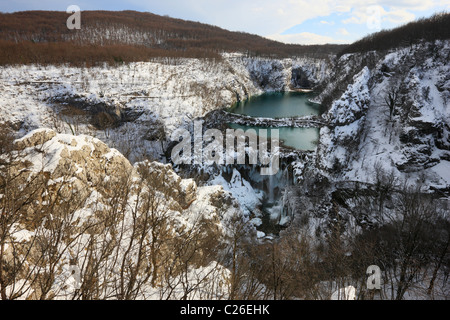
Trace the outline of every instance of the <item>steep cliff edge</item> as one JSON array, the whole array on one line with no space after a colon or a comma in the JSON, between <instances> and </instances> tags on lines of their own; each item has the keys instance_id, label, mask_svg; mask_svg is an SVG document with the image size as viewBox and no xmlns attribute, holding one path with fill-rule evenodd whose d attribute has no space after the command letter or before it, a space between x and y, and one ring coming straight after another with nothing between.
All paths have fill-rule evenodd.
<instances>
[{"instance_id":1,"label":"steep cliff edge","mask_svg":"<svg viewBox=\"0 0 450 320\"><path fill-rule=\"evenodd\" d=\"M450 126L450 67L448 63L450 55L450 42L438 40L432 43L421 43L404 48L394 49L389 52L371 52L342 55L336 63L328 84L322 94L318 97L319 101L331 101L328 112L325 116L330 125L321 129L321 138L317 154L318 166L337 179L371 182L375 168L381 167L386 171L403 177L408 174L417 175L426 174L430 188L448 189L450 182L448 173L450 150L449 130ZM335 74L337 81L332 81Z\"/></svg>"},{"instance_id":2,"label":"steep cliff edge","mask_svg":"<svg viewBox=\"0 0 450 320\"><path fill-rule=\"evenodd\" d=\"M229 231L229 220L239 212L238 206L229 193L219 186L198 187L193 180L180 178L172 169L171 165L145 161L133 165L121 154L94 137L59 134L49 129L38 129L14 141L11 149L0 154L0 195L2 271L9 270L10 275L0 277L2 298L21 299L68 299L77 295L77 289L83 288L84 293L93 291L92 285L100 286L91 298L106 298L111 297L133 299L167 297L180 298L184 294L182 286L176 284L178 277L187 277L191 283L202 283L198 290L187 293L191 298L204 296L203 290L210 285L219 288L225 292L229 278L227 269L215 262L212 247L220 245ZM178 289L170 293L164 291L168 280ZM245 222L245 216L239 215L240 219ZM118 290L119 283L126 287Z\"/></svg>"},{"instance_id":3,"label":"steep cliff edge","mask_svg":"<svg viewBox=\"0 0 450 320\"><path fill-rule=\"evenodd\" d=\"M146 157L164 161L161 155L164 151L165 143L173 130L189 124L193 119L200 118L212 111L229 107L237 101L269 91L282 91L304 85L306 80L312 87L321 82L327 74L330 67L328 60L311 58L283 59L248 58L240 54L225 54L223 60L219 61L181 58L172 63L161 59L150 62L137 62L124 65L84 68L64 66L0 66L0 111L2 115L1 121L7 123L22 135L34 129L45 127L51 128L60 133L79 134L87 134L98 138L121 151L133 162Z\"/></svg>"}]
</instances>

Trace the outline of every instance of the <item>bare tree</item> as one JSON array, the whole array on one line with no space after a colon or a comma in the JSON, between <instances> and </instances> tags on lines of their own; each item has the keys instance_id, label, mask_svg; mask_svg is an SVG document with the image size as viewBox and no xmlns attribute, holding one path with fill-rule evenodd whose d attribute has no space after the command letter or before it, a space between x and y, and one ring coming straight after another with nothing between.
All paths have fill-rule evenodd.
<instances>
[{"instance_id":1,"label":"bare tree","mask_svg":"<svg viewBox=\"0 0 450 320\"><path fill-rule=\"evenodd\" d=\"M384 98L385 104L388 106L389 110L389 118L391 121L394 114L400 100L400 91L397 87L393 86L391 86L387 92Z\"/></svg>"}]
</instances>

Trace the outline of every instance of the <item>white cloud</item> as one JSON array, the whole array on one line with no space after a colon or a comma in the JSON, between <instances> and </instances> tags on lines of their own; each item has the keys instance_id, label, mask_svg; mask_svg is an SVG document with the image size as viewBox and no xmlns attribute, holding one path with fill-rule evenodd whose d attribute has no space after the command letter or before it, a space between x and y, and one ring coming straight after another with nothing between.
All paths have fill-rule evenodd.
<instances>
[{"instance_id":1,"label":"white cloud","mask_svg":"<svg viewBox=\"0 0 450 320\"><path fill-rule=\"evenodd\" d=\"M412 13L405 10L394 10L387 12L383 17L382 15L382 20L383 18L386 20L397 24L401 24L412 21L416 18L415 14Z\"/></svg>"},{"instance_id":2,"label":"white cloud","mask_svg":"<svg viewBox=\"0 0 450 320\"><path fill-rule=\"evenodd\" d=\"M360 24L369 23L374 20L379 20L381 23L386 22L390 22L396 24L402 24L411 21L415 19L415 15L406 9L390 9L386 10L381 6L369 6L365 8L357 8L352 11L352 17L342 20L342 23L347 24Z\"/></svg>"},{"instance_id":3,"label":"white cloud","mask_svg":"<svg viewBox=\"0 0 450 320\"><path fill-rule=\"evenodd\" d=\"M259 0L258 2L251 0L217 0L213 1L207 0L167 0L163 1L149 0L130 0L135 3L139 3L147 10L151 12L156 8L161 12L165 12L174 17L204 22L234 31L243 31L263 35L281 33L286 30L307 20L321 16L325 17L329 15L333 12L331 0L316 0L312 3L307 0Z\"/></svg>"},{"instance_id":4,"label":"white cloud","mask_svg":"<svg viewBox=\"0 0 450 320\"><path fill-rule=\"evenodd\" d=\"M381 28L383 23L398 24L410 21L415 18L414 10L429 10L443 3L450 3L450 0L370 0L366 2L358 0L317 0L313 1L303 0L260 0L256 2L252 0L167 0L162 2L154 0L132 0L146 6L150 12L154 6L168 8L167 12L175 11L178 13L170 16L194 20L216 25L229 30L253 33L286 42L297 43L309 43L313 42L320 43L332 42L337 43L344 42L338 37L346 35L346 31L351 29L339 30L334 38L322 35L302 33L295 35L280 35L285 31L310 19L322 17L321 22L325 25L340 25L338 21L328 22L326 17L337 12L347 24L362 24L370 22L372 18L366 9L371 6L379 6L381 10L380 16ZM370 27L367 31L373 31Z\"/></svg>"},{"instance_id":5,"label":"white cloud","mask_svg":"<svg viewBox=\"0 0 450 320\"><path fill-rule=\"evenodd\" d=\"M349 35L350 33L344 28L339 28L336 32L336 34L343 35Z\"/></svg>"},{"instance_id":6,"label":"white cloud","mask_svg":"<svg viewBox=\"0 0 450 320\"><path fill-rule=\"evenodd\" d=\"M261 7L255 7L250 10L255 13L261 12L265 9Z\"/></svg>"},{"instance_id":7,"label":"white cloud","mask_svg":"<svg viewBox=\"0 0 450 320\"><path fill-rule=\"evenodd\" d=\"M334 11L341 13L348 12L351 10L351 6L345 5L338 5L334 7Z\"/></svg>"},{"instance_id":8,"label":"white cloud","mask_svg":"<svg viewBox=\"0 0 450 320\"><path fill-rule=\"evenodd\" d=\"M328 16L334 13L341 15L346 23L366 23L369 16L366 11L369 6L377 5L383 8L381 17L382 21L398 24L410 21L421 12L432 11L436 8L450 8L450 0L370 0L366 2L359 0L316 0L312 1L304 0L261 0L257 1L251 0L159 0L125 0L121 1L115 0L77 0L76 4L83 10L122 10L127 9L153 12L159 14L167 14L172 17L203 22L234 31L243 31L263 35L269 35L280 34L294 26L298 25L310 19L319 18L326 22ZM5 2L3 10L11 11L37 9L65 10L68 4L72 4L71 0L42 0L38 2L34 0L18 0L12 1L0 0ZM340 23L336 21L336 25Z\"/></svg>"}]
</instances>

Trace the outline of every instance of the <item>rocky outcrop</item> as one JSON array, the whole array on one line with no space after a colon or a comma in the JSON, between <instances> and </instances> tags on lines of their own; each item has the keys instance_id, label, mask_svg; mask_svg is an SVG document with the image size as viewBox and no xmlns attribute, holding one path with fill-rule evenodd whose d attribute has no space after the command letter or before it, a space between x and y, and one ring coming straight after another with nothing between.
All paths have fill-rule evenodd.
<instances>
[{"instance_id":1,"label":"rocky outcrop","mask_svg":"<svg viewBox=\"0 0 450 320\"><path fill-rule=\"evenodd\" d=\"M351 160L356 156L353 152L359 145L366 117L365 117L370 101L370 95L368 87L368 82L370 78L370 72L367 67L353 77L354 83L350 84L340 99L335 101L329 111L324 115L328 122L328 126L321 129L320 134L320 141L317 152L321 155L318 159L318 166L327 170L337 170L348 165Z\"/></svg>"},{"instance_id":2,"label":"rocky outcrop","mask_svg":"<svg viewBox=\"0 0 450 320\"><path fill-rule=\"evenodd\" d=\"M301 67L297 67L299 68L293 68L292 71L291 86L294 88L310 88L315 85L314 84L308 77Z\"/></svg>"},{"instance_id":3,"label":"rocky outcrop","mask_svg":"<svg viewBox=\"0 0 450 320\"><path fill-rule=\"evenodd\" d=\"M328 127L322 128L318 154L319 167L339 178L361 181L370 180L376 167L382 166L385 171L392 172L399 177L405 177L410 173L427 175L429 185L439 185L444 187L450 183L445 172L435 166L449 160L449 117L447 104L450 99L450 90L448 90L448 75L450 71L447 61L450 45L449 41L437 41L433 43L423 43L387 52L369 52L344 55L336 60L328 85L317 99L327 105L329 110L326 115L329 122ZM439 47L438 51L431 51L429 47Z\"/></svg>"},{"instance_id":4,"label":"rocky outcrop","mask_svg":"<svg viewBox=\"0 0 450 320\"><path fill-rule=\"evenodd\" d=\"M24 161L29 161L28 171L32 174L36 174L46 172L51 180L56 181L63 179L70 181L72 185L81 196L94 190L107 198L109 189L126 181L133 181L144 179L151 182L153 188L164 194L167 201L172 209L181 212L189 208L197 200L198 189L194 179L183 179L174 172L171 165L147 161L137 163L133 166L125 157L116 150L109 148L106 144L95 138L88 136L75 136L64 134L58 134L50 129L39 129L14 142Z\"/></svg>"},{"instance_id":5,"label":"rocky outcrop","mask_svg":"<svg viewBox=\"0 0 450 320\"><path fill-rule=\"evenodd\" d=\"M171 164L164 164L157 162L144 161L136 164L138 171L145 175L148 180L155 182L155 187L160 191L164 193L167 198L171 198L172 202L171 207L180 212L188 208L197 198L197 185L193 179L183 179L174 172Z\"/></svg>"},{"instance_id":6,"label":"rocky outcrop","mask_svg":"<svg viewBox=\"0 0 450 320\"><path fill-rule=\"evenodd\" d=\"M81 118L81 121L88 122L96 128L101 130L118 127L125 123L134 121L140 117L144 112L132 108L128 108L116 103L101 101L90 101L88 97L84 97L77 95L68 96L53 97L49 100L54 104L58 112L68 117L76 117Z\"/></svg>"},{"instance_id":7,"label":"rocky outcrop","mask_svg":"<svg viewBox=\"0 0 450 320\"><path fill-rule=\"evenodd\" d=\"M6 157L8 168L0 167L0 181L9 181L8 188L0 184L0 199L8 199L8 203L1 201L0 213L8 216L6 235L8 244L1 242L3 266L11 267L18 258L27 266L14 273L14 283L22 283L25 289L18 293L22 298L35 299L66 298L73 293L72 282L65 283L71 275L68 271L75 265L82 269L85 280L94 261L105 267L101 270L108 279L103 285L108 286L113 281L118 281L121 269L125 264L128 271L134 268L135 276L146 278L145 295L157 291L161 282L166 280L161 274L169 274L172 278L182 272L173 266L172 261L183 259L180 255L181 245L192 251L186 261L179 262L199 270L211 262L205 256L209 246L216 246L226 231L225 225L232 214L239 212L239 207L231 195L220 186L210 186L198 187L192 179L183 179L174 172L171 165L145 160L132 165L121 153L97 139L86 135L76 136L57 133L49 129L38 129L15 141L13 153ZM194 233L196 237L193 249L187 248ZM7 283L7 292L15 292L15 288ZM51 275L41 271L51 266ZM43 286L36 279L45 279L47 285ZM141 269L134 264L140 259ZM101 283L102 279L92 279ZM26 282L33 277L34 281Z\"/></svg>"},{"instance_id":8,"label":"rocky outcrop","mask_svg":"<svg viewBox=\"0 0 450 320\"><path fill-rule=\"evenodd\" d=\"M135 174L132 166L128 160L115 149L110 149L106 144L95 138L83 135L79 136L74 136L66 134L58 134L50 129L38 129L30 133L24 137L15 141L18 150L23 154L23 158L31 163L30 168L31 172L48 172L53 180L69 178L73 181L78 181L80 185L78 192L85 192L87 188L93 188L101 184L106 179L112 183L117 183L126 176Z\"/></svg>"},{"instance_id":9,"label":"rocky outcrop","mask_svg":"<svg viewBox=\"0 0 450 320\"><path fill-rule=\"evenodd\" d=\"M34 147L39 146L37 145L42 145L50 140L56 136L58 134L54 131L49 129L43 129L41 130L36 130L31 134L27 135L24 137L15 141L15 144L18 151L21 151L27 148Z\"/></svg>"}]
</instances>

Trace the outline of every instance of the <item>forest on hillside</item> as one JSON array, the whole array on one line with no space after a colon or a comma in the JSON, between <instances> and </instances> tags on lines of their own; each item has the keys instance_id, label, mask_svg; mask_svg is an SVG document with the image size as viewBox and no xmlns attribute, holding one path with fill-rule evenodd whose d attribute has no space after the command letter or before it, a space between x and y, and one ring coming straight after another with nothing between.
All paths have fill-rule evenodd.
<instances>
[{"instance_id":1,"label":"forest on hillside","mask_svg":"<svg viewBox=\"0 0 450 320\"><path fill-rule=\"evenodd\" d=\"M383 30L369 35L357 41L350 45L343 48L338 55L340 56L347 53L364 52L378 50L378 51L387 50L404 46L408 46L421 41L427 41L431 42L437 40L441 40L450 39L450 13L441 12L443 13L438 13L428 18L422 18L391 30Z\"/></svg>"},{"instance_id":2,"label":"forest on hillside","mask_svg":"<svg viewBox=\"0 0 450 320\"><path fill-rule=\"evenodd\" d=\"M50 64L55 63L70 63L74 65L86 64L93 65L100 62L117 63L136 61L147 61L153 57L219 58L222 52L237 52L252 56L278 58L305 56L320 58L336 53L342 49L343 45L294 45L281 43L248 33L228 31L215 26L141 12L129 11L116 12L112 11L81 11L81 29L67 29L66 21L70 15L65 12L49 11L28 11L12 13L0 13L0 65L38 63Z\"/></svg>"}]
</instances>

